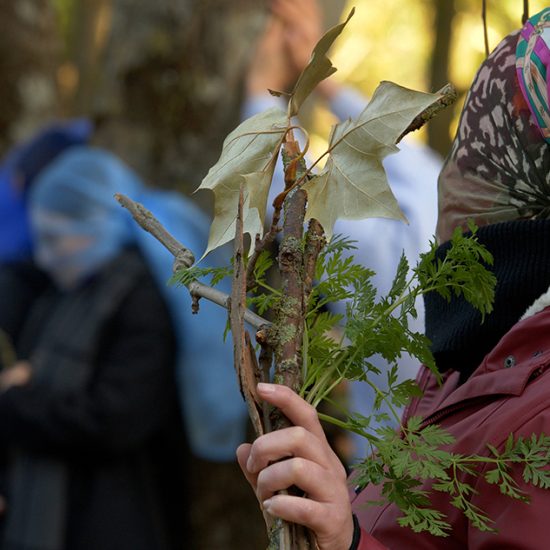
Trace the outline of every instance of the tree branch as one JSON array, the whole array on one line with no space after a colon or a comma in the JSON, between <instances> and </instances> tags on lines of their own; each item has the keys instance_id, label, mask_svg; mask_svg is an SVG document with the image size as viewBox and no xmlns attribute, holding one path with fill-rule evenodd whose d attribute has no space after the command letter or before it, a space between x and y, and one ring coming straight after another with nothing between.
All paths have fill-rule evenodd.
<instances>
[{"instance_id":1,"label":"tree branch","mask_svg":"<svg viewBox=\"0 0 550 550\"><path fill-rule=\"evenodd\" d=\"M399 137L395 143L399 143L405 135L419 129L430 120L447 107L453 104L456 100L458 96L456 89L452 84L448 83L437 92L441 97L434 103L413 119L413 120L405 130Z\"/></svg>"},{"instance_id":2,"label":"tree branch","mask_svg":"<svg viewBox=\"0 0 550 550\"><path fill-rule=\"evenodd\" d=\"M123 207L127 209L141 228L148 232L160 242L174 257L174 272L182 268L188 268L192 266L195 260L193 252L188 249L171 235L148 209L122 194L116 194L115 198ZM225 293L197 281L192 281L187 287L191 295L195 299L204 298L226 309L230 308L230 297ZM244 314L244 320L256 329L271 325L270 322L246 308Z\"/></svg>"},{"instance_id":3,"label":"tree branch","mask_svg":"<svg viewBox=\"0 0 550 550\"><path fill-rule=\"evenodd\" d=\"M324 231L321 225L317 220L312 218L310 220L306 236L304 255L304 303L307 305L313 286L316 264L320 252L326 244L326 240L324 235Z\"/></svg>"}]
</instances>

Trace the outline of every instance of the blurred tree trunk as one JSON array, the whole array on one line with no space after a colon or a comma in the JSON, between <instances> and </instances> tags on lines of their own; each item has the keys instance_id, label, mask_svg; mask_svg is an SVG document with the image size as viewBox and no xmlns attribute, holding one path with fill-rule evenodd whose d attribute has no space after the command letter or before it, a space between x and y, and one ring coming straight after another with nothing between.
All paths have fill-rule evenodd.
<instances>
[{"instance_id":1,"label":"blurred tree trunk","mask_svg":"<svg viewBox=\"0 0 550 550\"><path fill-rule=\"evenodd\" d=\"M165 186L177 186L187 191L195 188L220 153L223 138L238 123L243 75L254 39L265 19L265 3L252 0L154 0L81 0L80 7L75 13L75 32L70 60L79 76L72 105L73 114L93 113L102 121L96 142L116 152L153 184Z\"/></svg>"},{"instance_id":2,"label":"blurred tree trunk","mask_svg":"<svg viewBox=\"0 0 550 550\"><path fill-rule=\"evenodd\" d=\"M0 153L5 152L8 147L43 123L55 116L58 108L58 97L56 83L56 70L61 52L54 11L49 0L0 0Z\"/></svg>"},{"instance_id":3,"label":"blurred tree trunk","mask_svg":"<svg viewBox=\"0 0 550 550\"><path fill-rule=\"evenodd\" d=\"M435 38L430 69L430 88L433 92L439 89L449 81L449 64L452 39L452 26L456 11L454 0L443 1L433 0L434 22L434 34ZM451 143L451 138L449 134L449 129L453 116L453 109L446 109L431 121L428 125L428 144L445 157L449 151Z\"/></svg>"},{"instance_id":4,"label":"blurred tree trunk","mask_svg":"<svg viewBox=\"0 0 550 550\"><path fill-rule=\"evenodd\" d=\"M101 65L101 55L105 50L105 46L111 26L113 4L112 0L72 0L72 24L68 30L68 55L72 63L73 77L73 90L68 90L73 94L67 107L70 112L87 115L92 112L94 94L97 92L97 87L102 70Z\"/></svg>"}]
</instances>

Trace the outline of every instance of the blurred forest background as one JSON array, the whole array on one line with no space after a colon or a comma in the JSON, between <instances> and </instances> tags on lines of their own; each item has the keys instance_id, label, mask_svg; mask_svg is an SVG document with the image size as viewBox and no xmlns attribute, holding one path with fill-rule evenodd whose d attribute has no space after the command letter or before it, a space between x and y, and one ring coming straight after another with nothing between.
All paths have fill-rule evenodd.
<instances>
[{"instance_id":1,"label":"blurred forest background","mask_svg":"<svg viewBox=\"0 0 550 550\"><path fill-rule=\"evenodd\" d=\"M174 188L191 194L219 156L223 139L239 122L245 72L258 35L266 21L268 0L0 0L0 154L52 119L79 116L91 116L97 123L96 143L120 155L152 185ZM323 0L327 27L334 25L355 5L357 12L336 45L332 58L338 71L333 78L353 84L370 96L380 80L390 80L411 88L434 92L450 80L462 95L455 107L442 114L418 135L444 156L447 152L465 93L485 53L480 0ZM256 501L234 464L199 469L195 481L194 520L202 548L227 550L263 547L265 532ZM508 31L520 26L525 0L488 0L488 38L492 49ZM333 120L326 108L313 97L309 101L306 120L313 150L321 150ZM241 538L229 549L223 529L246 523L248 528L238 530ZM540 10L547 2L530 0L530 14ZM204 206L209 206L210 196L198 194ZM213 530L212 518L225 518Z\"/></svg>"},{"instance_id":2,"label":"blurred forest background","mask_svg":"<svg viewBox=\"0 0 550 550\"><path fill-rule=\"evenodd\" d=\"M179 188L187 193L195 189L219 154L224 136L238 123L243 77L257 35L265 21L268 0L25 0L0 0L0 153L53 117L92 116L101 123L95 141L117 152L154 185ZM485 55L480 0L325 0L326 26L331 26L354 5L357 13L338 42L332 58L339 70L333 78L354 84L370 95L380 80L387 79L415 89L434 91L450 80L461 92L459 104L437 119L419 136L444 155L448 148L462 100L476 68ZM493 48L506 33L520 24L524 0L487 0L489 45ZM313 149L321 147L333 121L325 108L312 100L308 120ZM530 0L530 13L535 13L546 4L541 0Z\"/></svg>"}]
</instances>

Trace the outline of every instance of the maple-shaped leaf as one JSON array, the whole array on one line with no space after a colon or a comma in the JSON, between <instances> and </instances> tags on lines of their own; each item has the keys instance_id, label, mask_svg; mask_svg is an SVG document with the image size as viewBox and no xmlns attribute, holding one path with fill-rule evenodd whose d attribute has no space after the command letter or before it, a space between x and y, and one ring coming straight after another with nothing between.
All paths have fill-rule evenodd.
<instances>
[{"instance_id":1,"label":"maple-shaped leaf","mask_svg":"<svg viewBox=\"0 0 550 550\"><path fill-rule=\"evenodd\" d=\"M355 9L353 8L345 21L331 28L324 34L316 45L313 51L309 62L300 75L292 92L289 104L289 116L293 116L297 115L301 106L306 99L321 81L333 74L337 69L333 66L331 61L326 55L333 43L340 34L354 13Z\"/></svg>"},{"instance_id":2,"label":"maple-shaped leaf","mask_svg":"<svg viewBox=\"0 0 550 550\"><path fill-rule=\"evenodd\" d=\"M303 187L308 193L306 219L315 218L322 224L327 240L331 238L334 224L337 219L362 219L370 217L379 217L406 220L389 186L382 162L386 156L399 151L396 142L415 117L439 99L441 95L419 92L385 81L378 86L370 102L356 120L348 120L333 127L330 138L328 160L322 172L305 183Z\"/></svg>"},{"instance_id":3,"label":"maple-shaped leaf","mask_svg":"<svg viewBox=\"0 0 550 550\"><path fill-rule=\"evenodd\" d=\"M288 126L288 119L286 113L280 109L272 108L246 120L228 135L224 142L221 155L216 164L211 168L198 189L211 189L215 195L214 217L211 227L207 248L203 255L234 239L241 183L245 182L244 191L243 222L244 232L250 234L253 245L256 233L262 235L263 231L267 200L280 144Z\"/></svg>"}]
</instances>

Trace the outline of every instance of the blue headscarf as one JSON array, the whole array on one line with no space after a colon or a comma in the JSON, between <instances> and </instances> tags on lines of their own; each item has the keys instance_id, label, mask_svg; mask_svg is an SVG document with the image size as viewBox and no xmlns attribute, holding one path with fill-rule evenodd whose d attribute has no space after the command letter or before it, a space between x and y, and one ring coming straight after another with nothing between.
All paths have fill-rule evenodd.
<instances>
[{"instance_id":1,"label":"blue headscarf","mask_svg":"<svg viewBox=\"0 0 550 550\"><path fill-rule=\"evenodd\" d=\"M52 124L43 129L29 140L15 147L7 153L0 165L0 262L8 262L30 259L32 246L30 229L27 216L26 199L26 191L32 183L39 172L62 152L71 146L84 144L88 141L92 131L92 125L87 119L76 119L70 121Z\"/></svg>"},{"instance_id":2,"label":"blue headscarf","mask_svg":"<svg viewBox=\"0 0 550 550\"><path fill-rule=\"evenodd\" d=\"M76 262L83 262L83 275L93 272L92 263L98 267L128 244L136 244L145 258L169 306L178 343L177 373L181 407L191 446L195 454L208 460L233 461L238 444L245 439L246 409L240 394L233 367L231 344L222 340L227 318L226 312L222 308L202 300L198 317L191 314L191 298L186 289L166 285L172 273L173 257L156 239L139 227L113 197L114 193L121 193L141 203L153 213L173 236L197 254L205 249L210 225L205 215L192 203L177 193L150 189L143 184L136 174L113 155L105 151L89 147L75 147L60 156L36 180L29 198L32 216L39 215L53 216L55 224L48 224L55 230L56 220L66 220L67 224L60 223L58 229L65 227L93 243L82 253L75 254ZM228 257L211 255L203 265L227 265Z\"/></svg>"}]
</instances>

